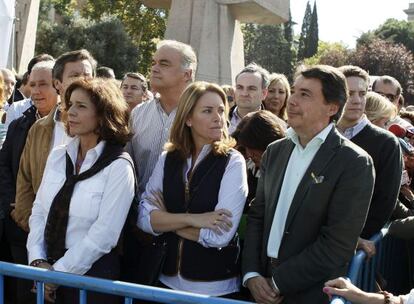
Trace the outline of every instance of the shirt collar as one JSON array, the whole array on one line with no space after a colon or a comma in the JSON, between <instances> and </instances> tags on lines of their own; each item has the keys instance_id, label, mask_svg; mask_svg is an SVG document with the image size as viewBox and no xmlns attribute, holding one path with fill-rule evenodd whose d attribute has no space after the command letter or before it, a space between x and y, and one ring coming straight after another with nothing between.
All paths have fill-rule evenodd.
<instances>
[{"instance_id":1,"label":"shirt collar","mask_svg":"<svg viewBox=\"0 0 414 304\"><path fill-rule=\"evenodd\" d=\"M233 111L232 116L233 118L234 116L237 120L241 120L242 119L238 113L238 107L236 106Z\"/></svg>"},{"instance_id":2,"label":"shirt collar","mask_svg":"<svg viewBox=\"0 0 414 304\"><path fill-rule=\"evenodd\" d=\"M89 150L88 151L85 157L85 159L90 159L91 163L94 164L98 158L99 158L102 153L105 146L106 141L102 140L95 146L95 147ZM78 152L80 141L78 137L74 137L67 145L67 151L74 165L76 163Z\"/></svg>"},{"instance_id":3,"label":"shirt collar","mask_svg":"<svg viewBox=\"0 0 414 304\"><path fill-rule=\"evenodd\" d=\"M61 117L60 104L58 104L54 113L53 118L54 122L57 123L55 122L59 122L61 121Z\"/></svg>"},{"instance_id":4,"label":"shirt collar","mask_svg":"<svg viewBox=\"0 0 414 304\"><path fill-rule=\"evenodd\" d=\"M358 123L355 125L342 131L340 130L342 135L343 135L348 139L350 139L358 134L366 125L370 123L370 122L365 114L363 114L360 119Z\"/></svg>"},{"instance_id":5,"label":"shirt collar","mask_svg":"<svg viewBox=\"0 0 414 304\"><path fill-rule=\"evenodd\" d=\"M306 146L305 148L303 148L301 144L300 143L299 138L297 134L293 128L289 128L286 133L286 137L290 139L297 147L304 149L311 146L316 145L322 145L326 139L330 132L334 126L334 125L335 124L331 123L330 124L317 134L312 139Z\"/></svg>"},{"instance_id":6,"label":"shirt collar","mask_svg":"<svg viewBox=\"0 0 414 304\"><path fill-rule=\"evenodd\" d=\"M154 98L154 99L157 109L168 116L171 115L171 114L176 112L177 108L176 106L173 110L172 110L170 114L166 113L162 106L159 98Z\"/></svg>"}]
</instances>

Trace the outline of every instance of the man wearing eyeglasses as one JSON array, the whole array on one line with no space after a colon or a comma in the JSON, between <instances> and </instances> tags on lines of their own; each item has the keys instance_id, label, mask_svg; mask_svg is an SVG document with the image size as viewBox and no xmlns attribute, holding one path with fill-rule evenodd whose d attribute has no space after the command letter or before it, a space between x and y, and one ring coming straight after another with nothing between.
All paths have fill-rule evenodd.
<instances>
[{"instance_id":1,"label":"man wearing eyeglasses","mask_svg":"<svg viewBox=\"0 0 414 304\"><path fill-rule=\"evenodd\" d=\"M380 94L385 97L396 106L399 111L403 105L401 101L402 101L402 88L398 80L393 77L386 75L384 75L377 78L374 82L372 86L372 91ZM410 123L403 119L398 115L394 120L389 122L388 126L395 124L401 125L402 127L407 128L414 127Z\"/></svg>"}]
</instances>

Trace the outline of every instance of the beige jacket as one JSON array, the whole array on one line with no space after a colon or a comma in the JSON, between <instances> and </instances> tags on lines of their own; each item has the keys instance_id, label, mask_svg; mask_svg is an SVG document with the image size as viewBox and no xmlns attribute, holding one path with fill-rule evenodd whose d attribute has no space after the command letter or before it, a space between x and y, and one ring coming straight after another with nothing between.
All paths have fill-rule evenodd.
<instances>
[{"instance_id":1,"label":"beige jacket","mask_svg":"<svg viewBox=\"0 0 414 304\"><path fill-rule=\"evenodd\" d=\"M51 148L51 144L55 122L53 118L56 110L56 106L47 116L39 120L33 125L29 131L25 146L20 161L20 165L17 180L16 189L15 208L11 213L11 215L14 220L20 227L26 231L29 231L28 221L31 214L31 211L36 194L41 182L47 159Z\"/></svg>"}]
</instances>

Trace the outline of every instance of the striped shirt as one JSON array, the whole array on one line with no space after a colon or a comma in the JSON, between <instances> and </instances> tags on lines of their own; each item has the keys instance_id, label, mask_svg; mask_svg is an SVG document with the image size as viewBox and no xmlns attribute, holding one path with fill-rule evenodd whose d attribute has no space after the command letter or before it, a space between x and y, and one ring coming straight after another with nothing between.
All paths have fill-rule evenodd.
<instances>
[{"instance_id":1,"label":"striped shirt","mask_svg":"<svg viewBox=\"0 0 414 304\"><path fill-rule=\"evenodd\" d=\"M159 99L154 99L148 102L142 103L135 108L132 112L131 119L131 128L134 135L127 149L133 158L137 169L139 196L145 191L145 187L150 177L159 157L163 150L163 146L168 141L170 128L175 117L176 109L174 109L169 115L164 111L160 103Z\"/></svg>"}]
</instances>

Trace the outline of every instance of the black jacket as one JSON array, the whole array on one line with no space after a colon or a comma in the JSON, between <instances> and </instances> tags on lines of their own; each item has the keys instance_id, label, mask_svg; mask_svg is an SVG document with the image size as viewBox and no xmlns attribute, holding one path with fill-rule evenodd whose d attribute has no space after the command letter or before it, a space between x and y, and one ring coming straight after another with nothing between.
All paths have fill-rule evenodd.
<instances>
[{"instance_id":1,"label":"black jacket","mask_svg":"<svg viewBox=\"0 0 414 304\"><path fill-rule=\"evenodd\" d=\"M21 155L26 142L27 135L29 130L36 120L36 109L33 105L23 113L23 116L11 122L9 126L6 138L0 151L0 219L4 218L7 213L9 212L10 204L14 203L16 191L16 183L20 160Z\"/></svg>"}]
</instances>

